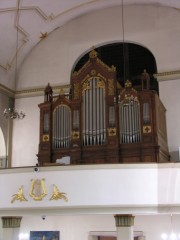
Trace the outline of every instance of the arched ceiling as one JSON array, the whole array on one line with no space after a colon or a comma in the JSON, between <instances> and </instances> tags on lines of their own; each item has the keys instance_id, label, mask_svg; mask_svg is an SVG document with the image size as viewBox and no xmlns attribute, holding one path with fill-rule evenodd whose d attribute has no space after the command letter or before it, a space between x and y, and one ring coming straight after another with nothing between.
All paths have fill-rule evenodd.
<instances>
[{"instance_id":1,"label":"arched ceiling","mask_svg":"<svg viewBox=\"0 0 180 240\"><path fill-rule=\"evenodd\" d=\"M1 31L0 38L0 76L9 73L13 68L17 67L17 57L18 54L18 63L20 64L36 44L44 38L51 32L71 20L94 10L125 4L142 4L160 6L164 6L180 10L180 0L0 0L0 27ZM16 56L16 49L18 53L17 55Z\"/></svg>"}]
</instances>

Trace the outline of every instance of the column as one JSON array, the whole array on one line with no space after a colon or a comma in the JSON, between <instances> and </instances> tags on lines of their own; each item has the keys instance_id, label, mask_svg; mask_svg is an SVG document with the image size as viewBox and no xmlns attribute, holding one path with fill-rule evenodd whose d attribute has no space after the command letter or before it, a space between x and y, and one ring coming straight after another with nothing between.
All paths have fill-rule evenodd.
<instances>
[{"instance_id":1,"label":"column","mask_svg":"<svg viewBox=\"0 0 180 240\"><path fill-rule=\"evenodd\" d=\"M133 233L134 217L134 216L127 214L125 215L115 215L114 218L115 216L115 220L117 231L117 240L133 240L134 238Z\"/></svg>"},{"instance_id":2,"label":"column","mask_svg":"<svg viewBox=\"0 0 180 240\"><path fill-rule=\"evenodd\" d=\"M13 240L19 240L19 231L22 217L2 217L2 221L3 235L3 239L6 240L4 239Z\"/></svg>"}]
</instances>

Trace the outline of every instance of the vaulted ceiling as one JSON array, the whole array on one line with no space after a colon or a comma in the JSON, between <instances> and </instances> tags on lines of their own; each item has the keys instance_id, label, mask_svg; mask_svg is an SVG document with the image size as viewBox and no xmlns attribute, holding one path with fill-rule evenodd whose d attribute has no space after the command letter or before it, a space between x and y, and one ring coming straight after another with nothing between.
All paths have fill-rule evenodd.
<instances>
[{"instance_id":1,"label":"vaulted ceiling","mask_svg":"<svg viewBox=\"0 0 180 240\"><path fill-rule=\"evenodd\" d=\"M51 32L71 20L94 10L120 5L131 4L144 4L160 6L164 6L180 10L180 0L110 0L41 0L0 0L0 28L1 32L0 37L0 79L11 72L17 65L17 56L18 54L18 65L23 61L34 46ZM16 56L16 49L18 51Z\"/></svg>"}]
</instances>

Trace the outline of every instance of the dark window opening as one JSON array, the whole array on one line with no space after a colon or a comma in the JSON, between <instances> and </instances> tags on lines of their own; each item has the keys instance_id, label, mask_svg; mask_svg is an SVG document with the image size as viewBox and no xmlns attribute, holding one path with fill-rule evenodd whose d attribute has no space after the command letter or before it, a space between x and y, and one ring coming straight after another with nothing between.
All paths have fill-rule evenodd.
<instances>
[{"instance_id":1,"label":"dark window opening","mask_svg":"<svg viewBox=\"0 0 180 240\"><path fill-rule=\"evenodd\" d=\"M124 82L128 79L132 81L133 87L137 89L137 90L141 89L141 81L140 77L145 68L150 77L150 89L155 90L158 94L158 84L157 80L154 76L157 72L157 68L155 59L152 53L147 49L139 45L131 43L114 43L99 47L95 49L98 53L98 57L106 64L110 66L114 65L117 70L117 79L124 88ZM74 70L77 71L87 62L89 57L89 53L87 53L79 60Z\"/></svg>"}]
</instances>

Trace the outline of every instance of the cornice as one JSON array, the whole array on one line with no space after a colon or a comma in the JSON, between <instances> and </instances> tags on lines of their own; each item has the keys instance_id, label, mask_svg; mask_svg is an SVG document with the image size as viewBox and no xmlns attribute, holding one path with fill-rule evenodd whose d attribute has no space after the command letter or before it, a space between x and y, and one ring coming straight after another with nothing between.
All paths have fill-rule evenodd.
<instances>
[{"instance_id":1,"label":"cornice","mask_svg":"<svg viewBox=\"0 0 180 240\"><path fill-rule=\"evenodd\" d=\"M42 96L44 95L45 86L44 87L40 87L28 89L24 89L16 91L15 94L15 98L33 97ZM63 88L64 93L68 93L69 91L70 85L65 85L61 86L51 86L53 90L54 95L55 94L59 94L62 90Z\"/></svg>"},{"instance_id":2,"label":"cornice","mask_svg":"<svg viewBox=\"0 0 180 240\"><path fill-rule=\"evenodd\" d=\"M15 95L15 91L1 84L0 85L0 92L4 94L9 96L10 97L14 97Z\"/></svg>"},{"instance_id":3,"label":"cornice","mask_svg":"<svg viewBox=\"0 0 180 240\"><path fill-rule=\"evenodd\" d=\"M16 91L13 90L1 84L0 85L0 92L4 94L10 96L8 97L20 98L31 97L42 96L44 95L44 91L45 87L29 88ZM70 85L64 85L62 86L52 86L52 87L54 94L59 94L62 90L62 88L64 92L67 93L69 92Z\"/></svg>"},{"instance_id":4,"label":"cornice","mask_svg":"<svg viewBox=\"0 0 180 240\"><path fill-rule=\"evenodd\" d=\"M29 97L43 96L44 94L44 92L45 86L41 87L31 88L24 89L16 91L13 90L1 84L0 85L0 92L5 94L9 96L10 97L20 98ZM155 76L153 77L157 78L158 83L159 82L164 81L175 80L180 79L180 70L177 70L173 71L161 72L153 75ZM68 84L66 85L62 85L52 86L53 92L58 94L63 88L63 90L65 93L69 93L70 85Z\"/></svg>"},{"instance_id":5,"label":"cornice","mask_svg":"<svg viewBox=\"0 0 180 240\"><path fill-rule=\"evenodd\" d=\"M158 82L163 81L173 80L180 79L180 70L176 70L174 71L170 71L162 72L155 74L154 75L155 79L156 77Z\"/></svg>"}]
</instances>

